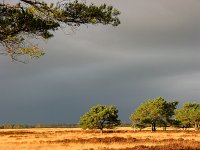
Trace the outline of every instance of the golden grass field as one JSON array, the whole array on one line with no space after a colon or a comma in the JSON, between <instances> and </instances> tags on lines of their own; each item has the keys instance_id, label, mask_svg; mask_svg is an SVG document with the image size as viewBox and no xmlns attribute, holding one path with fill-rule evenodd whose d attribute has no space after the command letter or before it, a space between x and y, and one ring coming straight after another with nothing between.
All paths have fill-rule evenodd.
<instances>
[{"instance_id":1,"label":"golden grass field","mask_svg":"<svg viewBox=\"0 0 200 150\"><path fill-rule=\"evenodd\" d=\"M107 130L102 134L96 130L83 130L76 128L47 128L41 129L0 129L0 150L92 150L96 149L103 150L156 150L182 150L186 149L188 150L193 149L200 150L200 131L194 131L190 130L186 131L180 130L176 130L160 131L152 132L148 130L142 131L135 131L130 128L120 128L112 130Z\"/></svg>"}]
</instances>

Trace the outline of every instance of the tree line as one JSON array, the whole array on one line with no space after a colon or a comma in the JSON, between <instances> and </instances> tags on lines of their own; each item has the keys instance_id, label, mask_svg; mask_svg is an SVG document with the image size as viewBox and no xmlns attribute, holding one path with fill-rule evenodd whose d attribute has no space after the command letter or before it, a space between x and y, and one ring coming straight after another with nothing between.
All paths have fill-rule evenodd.
<instances>
[{"instance_id":1,"label":"tree line","mask_svg":"<svg viewBox=\"0 0 200 150\"><path fill-rule=\"evenodd\" d=\"M130 115L130 119L132 123L132 127L142 129L151 126L151 131L156 131L156 127L163 127L163 130L165 130L170 126L178 127L183 128L187 128L194 127L195 130L200 130L200 103L192 103L188 102L184 104L181 108L177 109L178 101L167 101L163 98L162 97L158 97L158 98L148 100L143 103ZM97 105L95 106L94 106L80 118L80 120L79 125L84 129L100 129L102 133L104 128L113 128L120 125L122 123L121 122L118 118L118 110L115 106Z\"/></svg>"},{"instance_id":2,"label":"tree line","mask_svg":"<svg viewBox=\"0 0 200 150\"><path fill-rule=\"evenodd\" d=\"M62 123L58 123L56 124L31 124L33 125L27 124L0 124L0 129L17 129L32 128L76 128L79 126L76 124L72 124Z\"/></svg>"},{"instance_id":3,"label":"tree line","mask_svg":"<svg viewBox=\"0 0 200 150\"><path fill-rule=\"evenodd\" d=\"M137 128L141 130L147 127L151 127L151 131L156 131L156 127L163 127L163 130L165 130L169 127L174 127L186 129L192 127L196 130L200 130L200 103L194 103L188 102L184 104L181 108L177 109L179 101L168 101L161 97L156 98L148 100L143 103L131 114L129 118L131 121L131 126L136 129ZM88 112L81 116L78 124L69 124L65 123L51 124L37 124L33 125L13 124L1 124L0 129L9 129L32 128L69 128L80 127L83 129L99 129L103 134L103 129L112 129L118 126L130 126L130 124L126 124L121 122L118 115L119 111L116 106L112 106L102 105L98 104L90 108Z\"/></svg>"}]
</instances>

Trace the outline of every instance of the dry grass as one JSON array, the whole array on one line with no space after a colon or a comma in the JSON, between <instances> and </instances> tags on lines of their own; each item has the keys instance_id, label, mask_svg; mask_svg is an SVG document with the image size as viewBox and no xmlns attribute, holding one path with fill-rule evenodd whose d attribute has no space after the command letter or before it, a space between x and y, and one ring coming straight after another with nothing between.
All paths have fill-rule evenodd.
<instances>
[{"instance_id":1,"label":"dry grass","mask_svg":"<svg viewBox=\"0 0 200 150\"><path fill-rule=\"evenodd\" d=\"M95 130L91 131L87 130L86 131L79 129L56 129L18 129L0 130L0 150L47 150L60 150L64 149L75 150L91 150L95 149L106 150L129 150L133 149L140 150L174 150L193 149L200 150L200 131L186 131L178 130L158 131L153 133L149 130L143 131L135 131L129 128L120 128L113 130L107 130L102 134Z\"/></svg>"}]
</instances>

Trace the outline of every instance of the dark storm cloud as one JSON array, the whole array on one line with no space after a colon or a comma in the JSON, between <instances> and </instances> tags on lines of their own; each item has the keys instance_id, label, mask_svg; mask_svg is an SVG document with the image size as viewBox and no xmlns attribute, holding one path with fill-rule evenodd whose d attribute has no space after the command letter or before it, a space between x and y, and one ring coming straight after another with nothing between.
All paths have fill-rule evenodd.
<instances>
[{"instance_id":1,"label":"dark storm cloud","mask_svg":"<svg viewBox=\"0 0 200 150\"><path fill-rule=\"evenodd\" d=\"M144 49L149 49L150 52L153 48L159 51L165 51L166 48L170 49L167 51L173 51L177 49L183 49L186 47L192 47L192 51L194 46L199 46L199 30L200 20L198 16L200 4L196 1L157 1L155 0L151 1L147 1L144 0L140 1L136 1L128 2L128 5L122 9L124 10L121 16L126 15L122 19L122 25L119 27L124 29L114 33L116 36L114 37L121 39L123 42L123 47L132 43L132 48L137 50Z\"/></svg>"},{"instance_id":2,"label":"dark storm cloud","mask_svg":"<svg viewBox=\"0 0 200 150\"><path fill-rule=\"evenodd\" d=\"M82 26L77 32L66 35L61 31L55 33L55 37L50 40L45 44L41 44L46 50L46 55L38 60L25 64L14 64L9 62L9 60L2 56L0 62L0 92L1 98L0 113L1 123L17 123L38 123L77 122L80 116L92 106L99 103L111 105L116 105L120 111L120 116L123 121L127 121L131 112L141 103L147 99L162 96L169 100L178 100L182 103L189 100L199 102L199 92L200 88L199 75L200 75L199 42L200 21L198 16L200 12L200 1L194 0L176 0L172 1L164 0L153 0L149 1L143 0L112 0L107 2L112 4L119 9L122 13L120 17L122 24L118 27L114 28L109 26ZM95 1L95 3L102 3L102 1ZM70 33L68 29L65 33Z\"/></svg>"}]
</instances>

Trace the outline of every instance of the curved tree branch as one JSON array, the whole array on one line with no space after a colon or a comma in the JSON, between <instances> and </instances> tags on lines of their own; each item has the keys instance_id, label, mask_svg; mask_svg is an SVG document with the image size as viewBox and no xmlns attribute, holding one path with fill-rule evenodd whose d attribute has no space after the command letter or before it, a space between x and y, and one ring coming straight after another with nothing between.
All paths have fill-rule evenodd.
<instances>
[{"instance_id":1,"label":"curved tree branch","mask_svg":"<svg viewBox=\"0 0 200 150\"><path fill-rule=\"evenodd\" d=\"M37 0L20 0L21 3L15 5L0 3L0 46L3 46L5 49L5 53L7 53L13 60L17 60L17 56L28 55L34 58L38 58L40 53L42 55L45 53L41 53L41 50L29 44L27 46L26 39L29 38L35 38L40 37L46 39L50 38L54 35L50 32L57 30L61 27L61 24L65 24L72 27L77 27L83 24L101 24L105 25L110 24L116 26L120 24L118 16L120 12L112 7L105 4L98 6L91 4L86 6L86 3L77 1L77 0L70 2L60 1L55 7L53 3L49 5L47 3ZM38 50L38 53L35 52Z\"/></svg>"}]
</instances>

